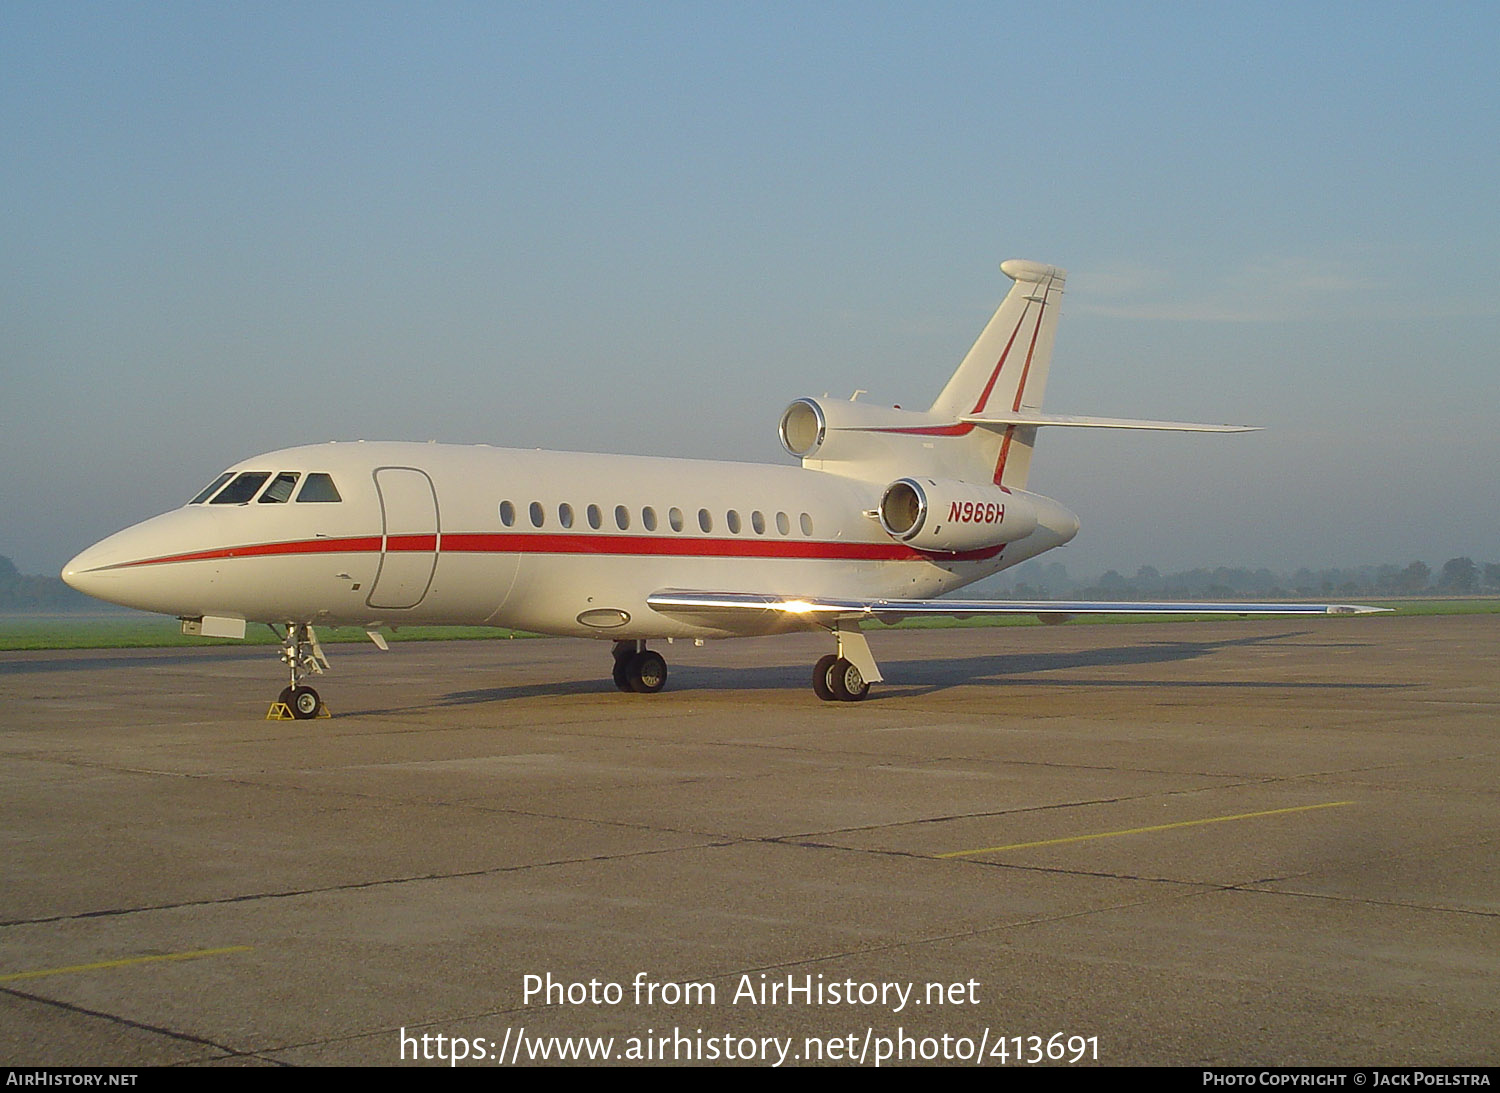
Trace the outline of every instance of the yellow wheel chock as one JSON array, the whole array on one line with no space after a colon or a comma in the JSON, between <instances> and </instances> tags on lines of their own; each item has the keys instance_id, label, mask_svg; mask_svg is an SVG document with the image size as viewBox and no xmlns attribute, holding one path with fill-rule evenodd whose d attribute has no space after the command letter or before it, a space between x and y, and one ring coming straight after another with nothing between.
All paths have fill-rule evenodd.
<instances>
[{"instance_id":1,"label":"yellow wheel chock","mask_svg":"<svg viewBox=\"0 0 1500 1093\"><path fill-rule=\"evenodd\" d=\"M275 701L271 703L265 718L267 720L298 720L288 703ZM313 719L331 718L331 714L326 704L320 703L319 711Z\"/></svg>"}]
</instances>

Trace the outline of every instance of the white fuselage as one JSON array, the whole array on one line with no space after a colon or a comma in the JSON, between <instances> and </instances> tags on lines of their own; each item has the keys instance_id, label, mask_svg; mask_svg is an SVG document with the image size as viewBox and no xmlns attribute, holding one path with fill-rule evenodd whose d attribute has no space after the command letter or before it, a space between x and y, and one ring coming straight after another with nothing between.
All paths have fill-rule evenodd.
<instances>
[{"instance_id":1,"label":"white fuselage","mask_svg":"<svg viewBox=\"0 0 1500 1093\"><path fill-rule=\"evenodd\" d=\"M1077 531L1077 519L1059 504L1031 495L1040 512L1037 528L1019 542L956 554L919 550L891 538L872 515L887 483L797 467L431 444L357 442L298 447L261 455L229 469L288 476L326 475L337 486L339 501L318 503L297 499L193 503L125 530L78 554L63 573L70 584L100 599L168 615L336 625L491 625L539 632L608 638L715 637L777 632L799 625L783 613L707 623L659 614L646 601L661 589L746 590L795 596L874 596L906 599L938 596L1068 541Z\"/></svg>"},{"instance_id":2,"label":"white fuselage","mask_svg":"<svg viewBox=\"0 0 1500 1093\"><path fill-rule=\"evenodd\" d=\"M916 617L1157 613L1358 613L1356 606L957 600L940 596L1072 540L1080 525L1068 509L1026 489L1038 429L1060 427L1241 431L1242 427L1052 415L1041 408L1066 274L1055 266L1012 259L1000 267L1014 284L929 409L916 411L830 397L797 399L784 411L777 432L801 467L410 443L335 443L270 452L230 468L184 507L119 532L77 555L62 572L68 584L100 599L183 618L185 633L243 638L249 621L284 626L281 655L290 677L269 715L313 718L327 711L304 677L327 667L313 626L360 626L383 646L377 627L409 624L489 626L614 640L612 678L619 690L650 695L664 688L668 665L648 639L733 637L823 629L836 645L813 666L813 689L823 701L857 701L882 677L860 625Z\"/></svg>"}]
</instances>

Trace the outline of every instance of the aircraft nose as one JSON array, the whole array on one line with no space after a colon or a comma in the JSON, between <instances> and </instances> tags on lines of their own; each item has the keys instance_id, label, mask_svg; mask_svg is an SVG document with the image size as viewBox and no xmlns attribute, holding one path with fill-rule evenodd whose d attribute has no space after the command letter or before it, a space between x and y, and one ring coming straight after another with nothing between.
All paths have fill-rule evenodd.
<instances>
[{"instance_id":1,"label":"aircraft nose","mask_svg":"<svg viewBox=\"0 0 1500 1093\"><path fill-rule=\"evenodd\" d=\"M90 546L67 563L61 574L63 581L75 589L97 599L147 610L156 610L160 591L160 580L142 569L141 563L159 552L160 524L165 518L159 517L151 521L122 530Z\"/></svg>"},{"instance_id":2,"label":"aircraft nose","mask_svg":"<svg viewBox=\"0 0 1500 1093\"><path fill-rule=\"evenodd\" d=\"M182 566L164 564L207 543L201 513L188 513L178 510L151 519L108 536L75 556L62 570L61 577L70 586L94 598L137 609L171 615L202 615L198 602L205 587L212 584L216 573L213 567L184 574Z\"/></svg>"},{"instance_id":3,"label":"aircraft nose","mask_svg":"<svg viewBox=\"0 0 1500 1093\"><path fill-rule=\"evenodd\" d=\"M114 552L102 549L109 540L95 544L81 552L68 562L61 572L61 579L72 588L96 598L108 598L104 591L110 583L108 574L109 554Z\"/></svg>"}]
</instances>

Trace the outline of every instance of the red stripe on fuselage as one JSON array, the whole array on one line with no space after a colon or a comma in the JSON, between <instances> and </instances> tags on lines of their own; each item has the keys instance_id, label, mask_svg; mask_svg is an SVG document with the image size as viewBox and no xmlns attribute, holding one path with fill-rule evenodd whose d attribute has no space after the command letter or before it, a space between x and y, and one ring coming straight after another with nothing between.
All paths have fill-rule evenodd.
<instances>
[{"instance_id":1,"label":"red stripe on fuselage","mask_svg":"<svg viewBox=\"0 0 1500 1093\"><path fill-rule=\"evenodd\" d=\"M433 535L394 536L387 540L387 552L495 553L609 556L864 561L978 561L997 557L1004 546L948 554L922 551L897 543L876 543L648 536L508 532L504 533L449 533L441 535L440 546ZM252 544L165 556L123 563L108 568L119 568L247 557L292 556L313 553L381 553L383 540L378 536L353 538L304 540L269 544Z\"/></svg>"},{"instance_id":2,"label":"red stripe on fuselage","mask_svg":"<svg viewBox=\"0 0 1500 1093\"><path fill-rule=\"evenodd\" d=\"M105 568L121 568L168 563L245 557L316 553L349 553L380 552L382 539L378 536L339 539L327 538L290 542L262 544L250 544L206 550L120 563ZM432 550L430 545L423 549ZM433 537L428 536L429 544Z\"/></svg>"}]
</instances>

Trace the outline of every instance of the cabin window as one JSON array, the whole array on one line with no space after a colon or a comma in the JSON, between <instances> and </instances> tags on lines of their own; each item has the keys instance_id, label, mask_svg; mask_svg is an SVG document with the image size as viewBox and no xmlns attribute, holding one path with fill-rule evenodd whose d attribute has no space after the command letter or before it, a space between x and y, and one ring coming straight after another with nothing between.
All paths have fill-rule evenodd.
<instances>
[{"instance_id":1,"label":"cabin window","mask_svg":"<svg viewBox=\"0 0 1500 1093\"><path fill-rule=\"evenodd\" d=\"M657 529L658 523L657 515L654 508L648 506L642 509L642 523L645 530L653 532Z\"/></svg>"},{"instance_id":2,"label":"cabin window","mask_svg":"<svg viewBox=\"0 0 1500 1093\"><path fill-rule=\"evenodd\" d=\"M668 516L670 526L674 532L682 532L685 526L683 513L679 507L671 507Z\"/></svg>"},{"instance_id":3,"label":"cabin window","mask_svg":"<svg viewBox=\"0 0 1500 1093\"><path fill-rule=\"evenodd\" d=\"M540 502L534 501L529 505L529 513L530 521L534 527L539 529L543 526L545 518L545 513L543 507Z\"/></svg>"},{"instance_id":4,"label":"cabin window","mask_svg":"<svg viewBox=\"0 0 1500 1093\"><path fill-rule=\"evenodd\" d=\"M602 525L602 514L600 508L597 504L590 504L587 508L586 513L589 526L595 530L599 530Z\"/></svg>"},{"instance_id":5,"label":"cabin window","mask_svg":"<svg viewBox=\"0 0 1500 1093\"><path fill-rule=\"evenodd\" d=\"M507 500L500 502L499 508L499 517L504 527L511 527L515 524L516 512L514 504Z\"/></svg>"},{"instance_id":6,"label":"cabin window","mask_svg":"<svg viewBox=\"0 0 1500 1093\"><path fill-rule=\"evenodd\" d=\"M740 515L736 510L732 509L728 511L726 521L729 531L733 534L740 534L742 527Z\"/></svg>"},{"instance_id":7,"label":"cabin window","mask_svg":"<svg viewBox=\"0 0 1500 1093\"><path fill-rule=\"evenodd\" d=\"M561 503L558 509L558 517L560 525L564 528L572 528L574 520L574 511L571 505L567 503Z\"/></svg>"},{"instance_id":8,"label":"cabin window","mask_svg":"<svg viewBox=\"0 0 1500 1093\"><path fill-rule=\"evenodd\" d=\"M701 530L705 533L711 533L713 528L712 516L707 509L700 509L698 515L698 523Z\"/></svg>"},{"instance_id":9,"label":"cabin window","mask_svg":"<svg viewBox=\"0 0 1500 1093\"><path fill-rule=\"evenodd\" d=\"M766 531L766 523L765 518L762 512L758 510L754 510L751 514L751 526L756 535L764 535Z\"/></svg>"},{"instance_id":10,"label":"cabin window","mask_svg":"<svg viewBox=\"0 0 1500 1093\"><path fill-rule=\"evenodd\" d=\"M625 505L617 505L614 512L615 522L619 530L628 530L630 526L630 518L629 511Z\"/></svg>"},{"instance_id":11,"label":"cabin window","mask_svg":"<svg viewBox=\"0 0 1500 1093\"><path fill-rule=\"evenodd\" d=\"M808 513L804 512L800 514L800 528L804 536L811 536L813 533L813 522L811 517Z\"/></svg>"},{"instance_id":12,"label":"cabin window","mask_svg":"<svg viewBox=\"0 0 1500 1093\"><path fill-rule=\"evenodd\" d=\"M212 500L211 504L244 504L251 500L270 476L270 472L242 472Z\"/></svg>"},{"instance_id":13,"label":"cabin window","mask_svg":"<svg viewBox=\"0 0 1500 1093\"><path fill-rule=\"evenodd\" d=\"M205 501L211 496L232 477L232 472L225 472L216 478L213 482L191 500L188 504L199 504Z\"/></svg>"},{"instance_id":14,"label":"cabin window","mask_svg":"<svg viewBox=\"0 0 1500 1093\"><path fill-rule=\"evenodd\" d=\"M290 500L299 476L299 472L282 472L276 476L259 498L259 503L284 503Z\"/></svg>"},{"instance_id":15,"label":"cabin window","mask_svg":"<svg viewBox=\"0 0 1500 1093\"><path fill-rule=\"evenodd\" d=\"M342 498L329 474L320 472L307 474L297 498L297 502L328 503L340 502Z\"/></svg>"},{"instance_id":16,"label":"cabin window","mask_svg":"<svg viewBox=\"0 0 1500 1093\"><path fill-rule=\"evenodd\" d=\"M778 532L783 536L790 535L790 523L787 514L783 511L778 511L775 518Z\"/></svg>"}]
</instances>

